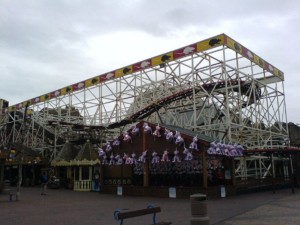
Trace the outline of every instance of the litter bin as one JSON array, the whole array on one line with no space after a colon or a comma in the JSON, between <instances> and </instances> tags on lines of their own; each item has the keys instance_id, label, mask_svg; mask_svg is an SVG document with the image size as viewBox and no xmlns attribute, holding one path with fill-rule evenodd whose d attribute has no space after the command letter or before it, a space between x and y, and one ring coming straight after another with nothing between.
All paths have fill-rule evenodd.
<instances>
[{"instance_id":1,"label":"litter bin","mask_svg":"<svg viewBox=\"0 0 300 225\"><path fill-rule=\"evenodd\" d=\"M190 196L191 208L191 213L192 217L190 221L191 221L190 225L208 225L210 224L210 220L208 216L207 203L207 199L205 194L194 194Z\"/></svg>"}]
</instances>

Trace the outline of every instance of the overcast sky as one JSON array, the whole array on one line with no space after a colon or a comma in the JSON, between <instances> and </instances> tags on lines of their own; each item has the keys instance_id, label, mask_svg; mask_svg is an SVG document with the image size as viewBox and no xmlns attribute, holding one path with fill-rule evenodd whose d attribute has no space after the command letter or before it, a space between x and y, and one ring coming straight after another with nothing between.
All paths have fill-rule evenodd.
<instances>
[{"instance_id":1,"label":"overcast sky","mask_svg":"<svg viewBox=\"0 0 300 225\"><path fill-rule=\"evenodd\" d=\"M285 88L288 122L300 123L300 56L300 0L208 0L77 0L0 0L0 98L8 100L12 105L101 74L142 60L222 33L226 34L242 44L264 59L284 72L285 76Z\"/></svg>"}]
</instances>

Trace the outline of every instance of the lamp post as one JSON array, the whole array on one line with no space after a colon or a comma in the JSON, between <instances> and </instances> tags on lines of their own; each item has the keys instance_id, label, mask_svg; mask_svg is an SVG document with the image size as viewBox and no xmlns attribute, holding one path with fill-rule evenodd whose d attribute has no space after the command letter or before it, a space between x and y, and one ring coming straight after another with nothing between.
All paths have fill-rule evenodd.
<instances>
[{"instance_id":1,"label":"lamp post","mask_svg":"<svg viewBox=\"0 0 300 225\"><path fill-rule=\"evenodd\" d=\"M18 167L18 179L16 193L16 200L19 201L20 199L21 186L22 182L22 170L23 154L23 147L20 148L22 148L21 153L21 154Z\"/></svg>"},{"instance_id":2,"label":"lamp post","mask_svg":"<svg viewBox=\"0 0 300 225\"><path fill-rule=\"evenodd\" d=\"M27 124L26 126L27 114L28 104L26 104L25 109L23 120L23 129L21 133L21 135L20 156L18 168L18 180L16 194L16 200L20 200L21 191L22 177L22 173L23 173L22 169L23 165L24 149L24 134L26 130ZM21 128L22 130L22 125Z\"/></svg>"}]
</instances>

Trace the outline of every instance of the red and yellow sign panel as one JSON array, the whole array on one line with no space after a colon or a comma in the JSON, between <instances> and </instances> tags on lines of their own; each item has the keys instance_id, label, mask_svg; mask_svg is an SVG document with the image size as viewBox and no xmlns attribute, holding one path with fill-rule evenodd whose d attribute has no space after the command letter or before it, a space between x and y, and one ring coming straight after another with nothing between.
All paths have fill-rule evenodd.
<instances>
[{"instance_id":1,"label":"red and yellow sign panel","mask_svg":"<svg viewBox=\"0 0 300 225\"><path fill-rule=\"evenodd\" d=\"M86 88L97 84L101 81L100 80L99 76L83 81L85 82L85 86Z\"/></svg>"},{"instance_id":2,"label":"red and yellow sign panel","mask_svg":"<svg viewBox=\"0 0 300 225\"><path fill-rule=\"evenodd\" d=\"M160 65L162 64L173 60L173 52L170 52L159 56L157 56L151 59L151 65L154 66Z\"/></svg>"},{"instance_id":3,"label":"red and yellow sign panel","mask_svg":"<svg viewBox=\"0 0 300 225\"><path fill-rule=\"evenodd\" d=\"M205 51L212 48L217 47L224 44L224 35L222 34L223 35L219 35L203 41L197 43L197 52L200 52Z\"/></svg>"},{"instance_id":4,"label":"red and yellow sign panel","mask_svg":"<svg viewBox=\"0 0 300 225\"><path fill-rule=\"evenodd\" d=\"M100 81L101 83L115 78L116 77L115 72L116 71L112 71L112 72L107 73L99 76Z\"/></svg>"},{"instance_id":5,"label":"red and yellow sign panel","mask_svg":"<svg viewBox=\"0 0 300 225\"><path fill-rule=\"evenodd\" d=\"M61 95L64 95L72 92L73 90L72 84L71 86L66 87L61 89L60 91Z\"/></svg>"},{"instance_id":6,"label":"red and yellow sign panel","mask_svg":"<svg viewBox=\"0 0 300 225\"><path fill-rule=\"evenodd\" d=\"M141 70L146 69L153 66L151 63L151 59L146 59L148 60L145 60L141 62L139 62L135 64L133 64L133 72L136 72Z\"/></svg>"},{"instance_id":7,"label":"red and yellow sign panel","mask_svg":"<svg viewBox=\"0 0 300 225\"><path fill-rule=\"evenodd\" d=\"M75 91L80 90L84 88L85 88L85 81L81 82L78 82L80 83L74 84L72 86L72 90Z\"/></svg>"},{"instance_id":8,"label":"red and yellow sign panel","mask_svg":"<svg viewBox=\"0 0 300 225\"><path fill-rule=\"evenodd\" d=\"M262 68L266 70L283 80L284 80L284 77L282 72L264 60L257 55L252 52L248 49L231 38L225 35L225 45L226 45L231 49L235 51L248 59L256 64Z\"/></svg>"},{"instance_id":9,"label":"red and yellow sign panel","mask_svg":"<svg viewBox=\"0 0 300 225\"><path fill-rule=\"evenodd\" d=\"M132 65L116 70L115 73L115 77L118 78L128 74L131 74L132 72L132 68L133 66Z\"/></svg>"},{"instance_id":10,"label":"red and yellow sign panel","mask_svg":"<svg viewBox=\"0 0 300 225\"><path fill-rule=\"evenodd\" d=\"M176 50L173 52L173 58L174 60L180 58L184 57L188 55L192 55L191 54L197 51L197 44L194 44L187 46L183 48Z\"/></svg>"}]
</instances>

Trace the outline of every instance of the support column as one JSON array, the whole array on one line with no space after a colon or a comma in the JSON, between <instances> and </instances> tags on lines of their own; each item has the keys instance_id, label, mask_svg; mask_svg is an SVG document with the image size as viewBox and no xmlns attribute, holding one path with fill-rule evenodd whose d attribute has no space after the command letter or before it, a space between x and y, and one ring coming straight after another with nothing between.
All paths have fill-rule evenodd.
<instances>
[{"instance_id":1,"label":"support column","mask_svg":"<svg viewBox=\"0 0 300 225\"><path fill-rule=\"evenodd\" d=\"M76 178L76 168L78 168L78 174L79 172L79 167L74 166L73 169L74 172L73 177L73 189L74 191L77 187L76 186L77 183Z\"/></svg>"},{"instance_id":2,"label":"support column","mask_svg":"<svg viewBox=\"0 0 300 225\"><path fill-rule=\"evenodd\" d=\"M295 191L296 183L296 179L295 175L296 176L293 166L292 157L290 153L289 156L289 166L290 164L289 172L290 170L289 176L292 188L292 192L294 195Z\"/></svg>"},{"instance_id":3,"label":"support column","mask_svg":"<svg viewBox=\"0 0 300 225\"><path fill-rule=\"evenodd\" d=\"M34 164L32 164L31 171L32 175L31 184L29 185L34 186L36 182L35 181L36 177L35 176L35 168Z\"/></svg>"},{"instance_id":4,"label":"support column","mask_svg":"<svg viewBox=\"0 0 300 225\"><path fill-rule=\"evenodd\" d=\"M91 164L89 167L89 181L92 181L93 177L93 172Z\"/></svg>"},{"instance_id":5,"label":"support column","mask_svg":"<svg viewBox=\"0 0 300 225\"><path fill-rule=\"evenodd\" d=\"M276 176L275 172L274 161L273 154L271 154L271 161L272 175L273 180Z\"/></svg>"},{"instance_id":6,"label":"support column","mask_svg":"<svg viewBox=\"0 0 300 225\"><path fill-rule=\"evenodd\" d=\"M104 189L102 188L101 189L101 184L102 186L103 188L104 185L104 166L101 162L99 170L101 171L99 171L100 175L99 179L100 183L100 191Z\"/></svg>"},{"instance_id":7,"label":"support column","mask_svg":"<svg viewBox=\"0 0 300 225\"><path fill-rule=\"evenodd\" d=\"M143 187L149 187L149 164L147 156L146 157L146 161L143 166ZM146 136L144 132L143 131L142 142L142 150L143 152L146 151Z\"/></svg>"},{"instance_id":8,"label":"support column","mask_svg":"<svg viewBox=\"0 0 300 225\"><path fill-rule=\"evenodd\" d=\"M235 159L233 158L231 158L231 176L232 184L235 188L236 183L235 170Z\"/></svg>"},{"instance_id":9,"label":"support column","mask_svg":"<svg viewBox=\"0 0 300 225\"><path fill-rule=\"evenodd\" d=\"M5 159L0 159L0 172L1 170L0 177L0 182L3 182L4 180L4 170L5 168L4 167Z\"/></svg>"},{"instance_id":10,"label":"support column","mask_svg":"<svg viewBox=\"0 0 300 225\"><path fill-rule=\"evenodd\" d=\"M16 199L18 202L21 198L21 189L23 174L23 166L21 161L18 166L18 179L16 191ZM22 158L20 159L22 160Z\"/></svg>"},{"instance_id":11,"label":"support column","mask_svg":"<svg viewBox=\"0 0 300 225\"><path fill-rule=\"evenodd\" d=\"M82 166L79 166L79 181L83 180L82 179Z\"/></svg>"},{"instance_id":12,"label":"support column","mask_svg":"<svg viewBox=\"0 0 300 225\"><path fill-rule=\"evenodd\" d=\"M143 180L143 186L145 187L149 187L149 163L147 160L144 164L143 169L144 173Z\"/></svg>"},{"instance_id":13,"label":"support column","mask_svg":"<svg viewBox=\"0 0 300 225\"><path fill-rule=\"evenodd\" d=\"M73 167L69 166L67 168L67 179L68 183L67 185L68 189L73 189L74 185L74 177L72 175L72 168Z\"/></svg>"},{"instance_id":14,"label":"support column","mask_svg":"<svg viewBox=\"0 0 300 225\"><path fill-rule=\"evenodd\" d=\"M274 164L273 153L272 153L270 158L271 160L271 164L272 178L272 185L273 193L275 193L276 192L275 187L275 171Z\"/></svg>"},{"instance_id":15,"label":"support column","mask_svg":"<svg viewBox=\"0 0 300 225\"><path fill-rule=\"evenodd\" d=\"M207 164L206 155L205 151L202 151L202 166L203 182L203 188L207 188L208 187L207 176Z\"/></svg>"},{"instance_id":16,"label":"support column","mask_svg":"<svg viewBox=\"0 0 300 225\"><path fill-rule=\"evenodd\" d=\"M4 160L6 159L1 160L3 159L0 159L0 188L2 188L4 184Z\"/></svg>"}]
</instances>

